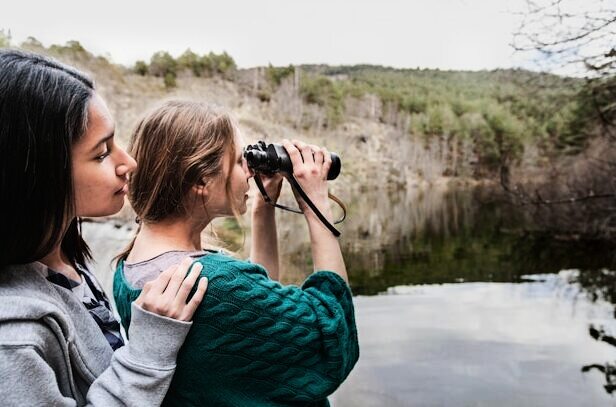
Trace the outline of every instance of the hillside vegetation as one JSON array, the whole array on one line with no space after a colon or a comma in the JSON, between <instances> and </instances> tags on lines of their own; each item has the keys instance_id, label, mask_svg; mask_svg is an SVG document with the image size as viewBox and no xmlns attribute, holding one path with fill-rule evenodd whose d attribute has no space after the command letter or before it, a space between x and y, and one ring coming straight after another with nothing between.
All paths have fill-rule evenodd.
<instances>
[{"instance_id":1,"label":"hillside vegetation","mask_svg":"<svg viewBox=\"0 0 616 407\"><path fill-rule=\"evenodd\" d=\"M582 80L520 70L502 70L471 72L418 69L398 69L367 65L345 66L310 65L238 69L232 57L226 53L199 55L189 50L176 58L164 51L156 52L149 61L138 61L132 68L113 64L103 57L92 55L77 42L43 47L36 39L30 38L18 47L51 55L92 74L115 115L122 139L126 140L135 121L148 108L163 99L179 97L202 100L221 105L233 111L249 141L259 138L271 140L296 137L324 144L343 153L345 180L354 187L386 186L400 188L416 182L430 182L444 176L484 179L507 178L513 168L541 168L556 158L582 152L592 138L592 132L584 130L584 121L580 120ZM10 45L10 38L2 36L0 45Z\"/></svg>"}]
</instances>

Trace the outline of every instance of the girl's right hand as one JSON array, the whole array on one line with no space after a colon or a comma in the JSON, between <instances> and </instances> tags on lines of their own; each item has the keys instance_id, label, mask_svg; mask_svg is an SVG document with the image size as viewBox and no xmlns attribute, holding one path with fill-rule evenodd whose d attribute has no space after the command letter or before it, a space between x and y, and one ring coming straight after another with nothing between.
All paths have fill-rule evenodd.
<instances>
[{"instance_id":1,"label":"girl's right hand","mask_svg":"<svg viewBox=\"0 0 616 407\"><path fill-rule=\"evenodd\" d=\"M207 289L208 281L206 277L200 278L197 289L191 299L187 302L188 297L198 278L203 266L199 263L195 263L187 277L186 274L191 265L193 260L188 256L179 265L170 267L162 273L154 280L150 281L145 284L141 293L135 303L145 310L159 315L183 321L190 321L199 304L201 303Z\"/></svg>"},{"instance_id":2,"label":"girl's right hand","mask_svg":"<svg viewBox=\"0 0 616 407\"><path fill-rule=\"evenodd\" d=\"M332 217L329 205L328 194L327 175L331 165L331 155L326 149L314 145L310 145L297 140L291 142L287 140L283 140L283 145L290 157L293 167L293 175L304 191L325 217L331 221ZM314 215L309 206L294 192L295 196L301 209L307 217Z\"/></svg>"}]
</instances>

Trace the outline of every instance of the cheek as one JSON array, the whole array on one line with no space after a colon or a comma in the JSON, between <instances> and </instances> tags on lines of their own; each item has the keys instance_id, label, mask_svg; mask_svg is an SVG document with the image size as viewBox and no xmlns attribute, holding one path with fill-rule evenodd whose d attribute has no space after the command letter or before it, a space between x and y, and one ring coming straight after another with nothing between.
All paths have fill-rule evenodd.
<instances>
[{"instance_id":1,"label":"cheek","mask_svg":"<svg viewBox=\"0 0 616 407\"><path fill-rule=\"evenodd\" d=\"M112 214L120 210L123 204L123 196L115 194L115 172L113 168L107 168L104 164L94 163L94 165L88 165L77 168L74 174L74 179L75 201L77 216L103 216Z\"/></svg>"}]
</instances>

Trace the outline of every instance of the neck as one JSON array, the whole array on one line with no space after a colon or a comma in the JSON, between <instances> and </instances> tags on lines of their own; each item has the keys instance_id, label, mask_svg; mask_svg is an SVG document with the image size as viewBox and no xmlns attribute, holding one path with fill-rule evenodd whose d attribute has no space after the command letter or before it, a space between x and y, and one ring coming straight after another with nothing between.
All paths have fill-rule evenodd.
<instances>
[{"instance_id":1,"label":"neck","mask_svg":"<svg viewBox=\"0 0 616 407\"><path fill-rule=\"evenodd\" d=\"M150 259L162 253L173 250L192 251L197 251L202 249L201 242L201 233L209 222L193 220L187 217L164 220L154 223L142 223L140 230L136 237L133 247L127 258L128 263L132 263Z\"/></svg>"},{"instance_id":2,"label":"neck","mask_svg":"<svg viewBox=\"0 0 616 407\"><path fill-rule=\"evenodd\" d=\"M41 259L39 261L54 271L60 273L64 275L68 278L75 281L81 281L81 277L77 272L74 267L66 256L61 249L60 244L57 244L52 251Z\"/></svg>"}]
</instances>

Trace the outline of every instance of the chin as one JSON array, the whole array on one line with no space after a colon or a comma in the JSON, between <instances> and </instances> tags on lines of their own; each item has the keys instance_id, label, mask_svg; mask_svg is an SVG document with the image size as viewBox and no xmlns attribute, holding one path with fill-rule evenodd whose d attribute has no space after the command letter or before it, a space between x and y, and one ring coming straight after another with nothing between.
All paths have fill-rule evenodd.
<instances>
[{"instance_id":1,"label":"chin","mask_svg":"<svg viewBox=\"0 0 616 407\"><path fill-rule=\"evenodd\" d=\"M102 217L114 215L120 211L124 205L124 199L121 202L110 205L108 207L94 208L90 209L78 214L78 216L83 217Z\"/></svg>"}]
</instances>

